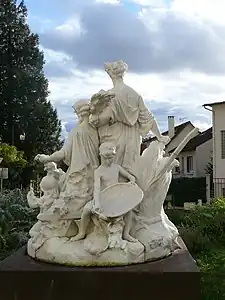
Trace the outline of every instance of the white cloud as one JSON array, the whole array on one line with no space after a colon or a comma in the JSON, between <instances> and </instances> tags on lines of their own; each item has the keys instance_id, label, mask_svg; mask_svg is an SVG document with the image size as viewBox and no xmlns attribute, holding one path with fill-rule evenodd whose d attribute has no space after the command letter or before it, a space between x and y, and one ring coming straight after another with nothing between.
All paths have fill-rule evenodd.
<instances>
[{"instance_id":1,"label":"white cloud","mask_svg":"<svg viewBox=\"0 0 225 300\"><path fill-rule=\"evenodd\" d=\"M146 6L146 7L150 6L155 7L164 7L165 5L165 1L163 0L125 0L122 2L133 2L142 6Z\"/></svg>"},{"instance_id":2,"label":"white cloud","mask_svg":"<svg viewBox=\"0 0 225 300\"><path fill-rule=\"evenodd\" d=\"M161 109L168 109L176 114L175 116L177 120L184 117L192 121L194 125L205 131L211 125L211 114L201 107L205 103L220 101L225 98L225 93L224 76L218 76L208 75L201 73L191 72L188 68L180 71L157 74L151 74L139 75L132 73L128 73L125 79L127 84L131 86L141 94L151 109L152 102L149 100L154 100L155 105ZM80 98L89 97L98 90L111 88L112 84L106 73L102 71L83 72L71 64L71 75L66 77L61 77L53 76L49 77L49 88L51 92L49 98L58 109L58 113L63 123L64 135L67 122L74 120L74 116L71 106L74 101ZM189 18L204 26L205 22L212 22L216 25L221 27L221 34L225 34L225 20L223 14L225 10L225 0L174 0L170 2L162 0L124 0L123 2L135 2L149 8L143 8L139 14L141 19L153 29L157 30L157 18L172 12L181 18ZM82 31L78 16L69 19L62 25L55 29L74 38L76 38ZM72 58L64 53L46 49L44 50L47 63L59 63L72 62ZM96 2L101 2L115 4L120 2L116 0L96 0ZM167 118L163 114L164 123L167 124ZM154 14L154 18L149 18ZM195 47L195 45L190 45L190 47ZM169 104L166 108L164 104Z\"/></svg>"},{"instance_id":3,"label":"white cloud","mask_svg":"<svg viewBox=\"0 0 225 300\"><path fill-rule=\"evenodd\" d=\"M145 7L150 7L151 9L160 10L165 12L167 11L174 12L178 14L186 15L190 17L198 18L204 20L212 21L218 24L225 24L224 14L225 8L225 1L223 0L165 0L125 0L125 2L132 2L136 3Z\"/></svg>"},{"instance_id":4,"label":"white cloud","mask_svg":"<svg viewBox=\"0 0 225 300\"><path fill-rule=\"evenodd\" d=\"M96 3L101 3L116 4L120 4L120 0L95 0Z\"/></svg>"},{"instance_id":5,"label":"white cloud","mask_svg":"<svg viewBox=\"0 0 225 300\"><path fill-rule=\"evenodd\" d=\"M154 108L157 108L157 111L166 110L167 114L163 116L163 122L161 126L162 130L167 122L167 115L174 113L177 121L182 118L186 118L194 123L200 130L204 130L211 126L211 115L201 106L207 102L213 102L225 97L225 87L223 87L222 79L215 78L210 76L203 76L200 74L195 74L187 73L179 75L175 74L171 74L171 76L147 75L139 75L128 73L125 79L126 83L139 92L143 97L147 105L151 110L154 99ZM69 78L50 78L50 86L51 93L49 98L58 110L58 114L64 123L69 122L75 118L71 107L74 101L83 98L89 97L101 89L108 89L112 87L112 83L104 71L94 71L90 73L85 73L74 70L74 74ZM155 115L157 119L161 119L159 115Z\"/></svg>"},{"instance_id":6,"label":"white cloud","mask_svg":"<svg viewBox=\"0 0 225 300\"><path fill-rule=\"evenodd\" d=\"M197 120L196 120L192 122L195 127L199 128L200 131L204 131L208 129L211 125L211 122L210 124L205 122L200 122Z\"/></svg>"},{"instance_id":7,"label":"white cloud","mask_svg":"<svg viewBox=\"0 0 225 300\"><path fill-rule=\"evenodd\" d=\"M64 23L56 27L55 30L63 34L64 35L66 35L71 38L75 38L79 36L80 36L81 33L83 33L83 30L81 26L79 16L75 15L73 15Z\"/></svg>"},{"instance_id":8,"label":"white cloud","mask_svg":"<svg viewBox=\"0 0 225 300\"><path fill-rule=\"evenodd\" d=\"M64 53L57 51L55 51L51 49L47 49L41 46L40 45L40 49L44 52L44 56L46 61L46 63L55 62L61 62L70 60L71 58L70 56Z\"/></svg>"},{"instance_id":9,"label":"white cloud","mask_svg":"<svg viewBox=\"0 0 225 300\"><path fill-rule=\"evenodd\" d=\"M224 14L225 8L225 1L223 0L175 0L171 2L171 9L178 11L176 12L180 12L193 16L197 16L201 18L213 21L217 23L225 24Z\"/></svg>"}]
</instances>

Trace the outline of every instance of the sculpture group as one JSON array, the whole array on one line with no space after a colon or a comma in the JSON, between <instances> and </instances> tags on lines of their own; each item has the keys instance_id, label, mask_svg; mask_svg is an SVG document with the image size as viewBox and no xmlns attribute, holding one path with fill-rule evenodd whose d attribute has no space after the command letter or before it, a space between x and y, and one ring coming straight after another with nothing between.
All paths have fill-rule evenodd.
<instances>
[{"instance_id":1,"label":"sculpture group","mask_svg":"<svg viewBox=\"0 0 225 300\"><path fill-rule=\"evenodd\" d=\"M78 118L78 124L70 133L62 149L50 155L40 154L34 158L44 165L47 175L41 180L40 187L43 193L41 198L36 197L31 189L27 196L29 205L33 208L40 208L37 222L30 230L30 239L27 247L28 253L31 257L47 262L63 264L71 266L110 265L123 265L148 261L168 256L180 247L178 241L179 234L177 228L170 222L163 209L163 205L171 180L171 170L179 164L176 157L194 133L189 134L170 157L164 157L164 146L170 141L169 137L161 135L157 123L152 114L146 107L142 98L138 93L124 83L123 78L128 66L122 60L105 64L105 70L113 81L113 88L107 91L101 90L89 99L76 101L73 107L74 111ZM147 135L150 131L157 137L140 156L140 145L141 137ZM66 172L58 169L56 164L62 161L69 167Z\"/></svg>"}]
</instances>

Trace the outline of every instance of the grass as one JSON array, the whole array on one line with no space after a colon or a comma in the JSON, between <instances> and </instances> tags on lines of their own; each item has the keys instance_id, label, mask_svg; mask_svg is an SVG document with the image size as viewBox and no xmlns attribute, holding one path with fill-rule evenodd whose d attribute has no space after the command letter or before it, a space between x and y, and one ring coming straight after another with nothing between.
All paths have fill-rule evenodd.
<instances>
[{"instance_id":1,"label":"grass","mask_svg":"<svg viewBox=\"0 0 225 300\"><path fill-rule=\"evenodd\" d=\"M202 253L197 259L197 263L200 268L201 274L201 300L225 300L225 248L218 248L216 247L207 253Z\"/></svg>"},{"instance_id":2,"label":"grass","mask_svg":"<svg viewBox=\"0 0 225 300\"><path fill-rule=\"evenodd\" d=\"M216 211L214 206L212 210L206 211L204 208L197 211L173 210L167 211L169 217L174 224L180 228L180 233L193 257L195 258L200 269L201 283L201 300L225 300L225 244L224 231L225 211Z\"/></svg>"}]
</instances>

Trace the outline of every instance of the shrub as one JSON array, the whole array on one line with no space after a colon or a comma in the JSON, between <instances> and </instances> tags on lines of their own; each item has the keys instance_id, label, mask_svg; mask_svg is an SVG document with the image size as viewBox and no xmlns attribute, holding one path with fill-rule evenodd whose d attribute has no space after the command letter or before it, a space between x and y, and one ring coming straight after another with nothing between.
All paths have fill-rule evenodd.
<instances>
[{"instance_id":1,"label":"shrub","mask_svg":"<svg viewBox=\"0 0 225 300\"><path fill-rule=\"evenodd\" d=\"M225 239L225 198L218 198L213 200L211 205L207 206L198 206L194 209L187 212L183 211L177 210L172 213L168 211L168 214L172 222L178 227L180 234L187 246L190 252L194 255L202 253L207 251L211 249L212 245L224 245Z\"/></svg>"},{"instance_id":2,"label":"shrub","mask_svg":"<svg viewBox=\"0 0 225 300\"><path fill-rule=\"evenodd\" d=\"M169 194L173 196L173 202L175 206L183 206L184 202L197 202L198 199L202 199L203 203L206 202L206 182L205 177L195 178L186 178L183 177L179 178L174 178L172 179L170 187L168 193Z\"/></svg>"},{"instance_id":3,"label":"shrub","mask_svg":"<svg viewBox=\"0 0 225 300\"><path fill-rule=\"evenodd\" d=\"M22 192L18 189L11 191L5 191L2 193L0 193L0 260L7 256L14 251L15 251L27 242L29 236L28 233L30 229L34 223L36 219L37 212L29 208L27 203L26 194Z\"/></svg>"}]
</instances>

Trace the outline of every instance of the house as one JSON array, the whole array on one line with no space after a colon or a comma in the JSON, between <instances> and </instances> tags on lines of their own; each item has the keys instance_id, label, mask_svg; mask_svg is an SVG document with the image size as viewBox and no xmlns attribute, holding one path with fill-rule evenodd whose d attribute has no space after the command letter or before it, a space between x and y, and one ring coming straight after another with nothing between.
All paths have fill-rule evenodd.
<instances>
[{"instance_id":1,"label":"house","mask_svg":"<svg viewBox=\"0 0 225 300\"><path fill-rule=\"evenodd\" d=\"M184 177L205 177L206 173L205 169L210 160L212 153L212 128L210 128L203 132L197 132L195 137L192 138L184 148L177 158L180 163L179 167L174 168L173 173L173 178ZM168 131L161 133L164 135L169 135L171 139L170 143L166 147L165 151L166 155L170 155L176 148L185 137L190 132L195 128L193 124L189 121L176 126L174 124L174 117L169 115L168 120ZM157 138L153 137L151 138L147 138L143 140L143 144L142 149L148 146L152 141Z\"/></svg>"},{"instance_id":2,"label":"house","mask_svg":"<svg viewBox=\"0 0 225 300\"><path fill-rule=\"evenodd\" d=\"M213 142L212 137L212 128L209 128L208 130L198 133L198 135L191 139L188 143L184 148L177 158L180 162L180 167L175 168L173 172L174 178L181 177L206 177L206 165L210 162L210 158L212 155ZM173 152L174 149L169 152Z\"/></svg>"},{"instance_id":3,"label":"house","mask_svg":"<svg viewBox=\"0 0 225 300\"><path fill-rule=\"evenodd\" d=\"M217 102L203 105L204 108L212 112L213 136L213 172L214 192L214 196L217 197L221 196L225 196L225 101L221 102Z\"/></svg>"}]
</instances>

